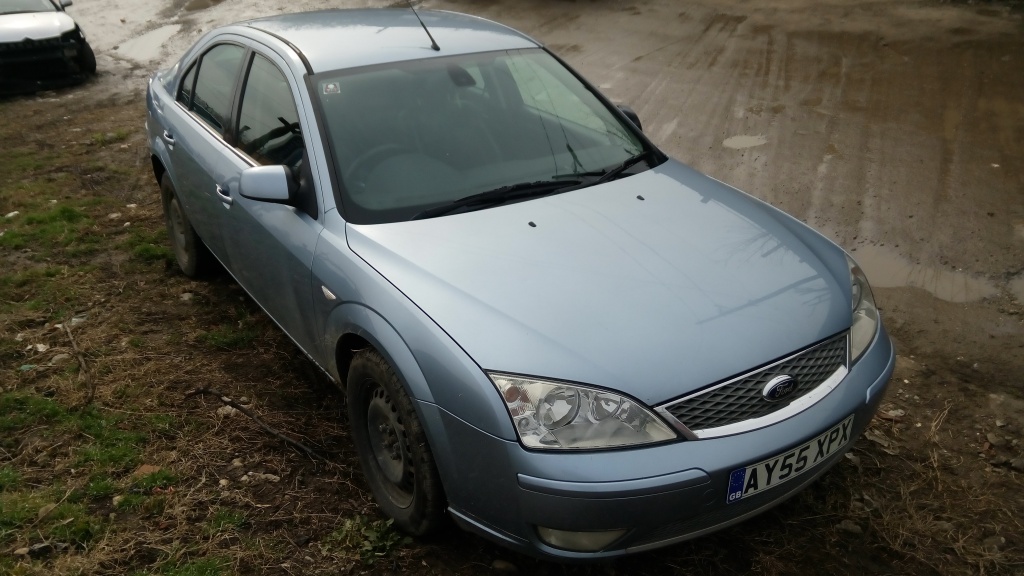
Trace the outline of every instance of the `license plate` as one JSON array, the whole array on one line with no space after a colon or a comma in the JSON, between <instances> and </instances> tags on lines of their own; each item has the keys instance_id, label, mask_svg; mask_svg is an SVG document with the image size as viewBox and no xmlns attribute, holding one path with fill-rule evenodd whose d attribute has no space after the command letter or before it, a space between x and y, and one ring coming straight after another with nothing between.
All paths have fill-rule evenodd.
<instances>
[{"instance_id":1,"label":"license plate","mask_svg":"<svg viewBox=\"0 0 1024 576\"><path fill-rule=\"evenodd\" d=\"M734 470L730 475L727 503L735 503L790 480L815 467L848 443L852 435L853 414L836 426L808 442L789 451L750 466Z\"/></svg>"}]
</instances>

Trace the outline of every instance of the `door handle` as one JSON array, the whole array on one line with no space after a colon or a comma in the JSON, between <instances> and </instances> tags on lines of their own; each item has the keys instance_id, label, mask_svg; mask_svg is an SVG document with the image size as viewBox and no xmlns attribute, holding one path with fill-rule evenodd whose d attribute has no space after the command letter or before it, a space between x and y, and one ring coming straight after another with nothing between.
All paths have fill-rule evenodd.
<instances>
[{"instance_id":1,"label":"door handle","mask_svg":"<svg viewBox=\"0 0 1024 576\"><path fill-rule=\"evenodd\" d=\"M164 130L162 136L162 137L169 147L173 149L175 142L174 138L168 131Z\"/></svg>"},{"instance_id":2,"label":"door handle","mask_svg":"<svg viewBox=\"0 0 1024 576\"><path fill-rule=\"evenodd\" d=\"M223 188L218 184L216 187L216 192L220 200L225 204L230 205L233 203L233 199L230 195L228 191Z\"/></svg>"}]
</instances>

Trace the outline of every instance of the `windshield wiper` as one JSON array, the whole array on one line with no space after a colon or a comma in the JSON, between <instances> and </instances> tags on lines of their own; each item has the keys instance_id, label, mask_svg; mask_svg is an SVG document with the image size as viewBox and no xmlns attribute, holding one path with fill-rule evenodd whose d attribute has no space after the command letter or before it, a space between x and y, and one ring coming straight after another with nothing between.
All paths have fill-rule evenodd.
<instances>
[{"instance_id":1,"label":"windshield wiper","mask_svg":"<svg viewBox=\"0 0 1024 576\"><path fill-rule=\"evenodd\" d=\"M653 158L655 153L654 149L648 149L628 158L618 165L604 172L593 184L601 184L613 180L626 170L646 159Z\"/></svg>"},{"instance_id":2,"label":"windshield wiper","mask_svg":"<svg viewBox=\"0 0 1024 576\"><path fill-rule=\"evenodd\" d=\"M464 197L445 204L424 210L415 215L410 219L415 220L429 218L447 214L464 207L479 206L477 209L501 204L512 200L516 200L547 195L562 191L567 191L580 185L582 181L576 180L542 180L544 181L526 182L503 186L498 188Z\"/></svg>"},{"instance_id":3,"label":"windshield wiper","mask_svg":"<svg viewBox=\"0 0 1024 576\"><path fill-rule=\"evenodd\" d=\"M588 186L607 182L618 176L623 172L641 161L650 158L654 153L654 149L643 151L608 169L569 173L553 176L553 179L567 178L592 177L598 177L594 180L587 182Z\"/></svg>"}]
</instances>

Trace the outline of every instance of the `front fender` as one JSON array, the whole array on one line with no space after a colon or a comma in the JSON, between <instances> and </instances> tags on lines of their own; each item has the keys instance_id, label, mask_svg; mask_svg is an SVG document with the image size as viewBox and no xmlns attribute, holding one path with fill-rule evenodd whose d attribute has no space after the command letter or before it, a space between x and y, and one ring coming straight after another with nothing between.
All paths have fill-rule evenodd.
<instances>
[{"instance_id":1,"label":"front fender","mask_svg":"<svg viewBox=\"0 0 1024 576\"><path fill-rule=\"evenodd\" d=\"M334 308L326 323L326 341L333 343L339 342L344 335L353 334L367 341L380 352L396 371L411 397L424 401L434 403L434 399L422 370L409 348L395 329L380 315L366 306L356 303L345 303ZM327 362L330 374L337 377L339 382L345 382L345 375L340 373L337 354L328 354Z\"/></svg>"}]
</instances>

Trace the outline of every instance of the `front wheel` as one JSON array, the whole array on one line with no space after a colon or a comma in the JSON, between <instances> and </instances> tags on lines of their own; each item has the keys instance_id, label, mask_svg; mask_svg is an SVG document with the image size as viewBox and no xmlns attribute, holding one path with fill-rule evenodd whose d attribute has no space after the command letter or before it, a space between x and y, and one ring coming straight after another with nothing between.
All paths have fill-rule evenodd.
<instances>
[{"instance_id":1,"label":"front wheel","mask_svg":"<svg viewBox=\"0 0 1024 576\"><path fill-rule=\"evenodd\" d=\"M364 473L377 502L385 514L394 520L394 526L416 537L432 532L439 526L444 508L444 494L430 448L411 401L388 362L377 351L365 350L356 354L349 368L347 383L347 409L354 439Z\"/></svg>"},{"instance_id":2,"label":"front wheel","mask_svg":"<svg viewBox=\"0 0 1024 576\"><path fill-rule=\"evenodd\" d=\"M80 49L79 60L80 71L89 76L95 75L97 70L97 65L95 55L93 50L88 42L83 41Z\"/></svg>"}]
</instances>

